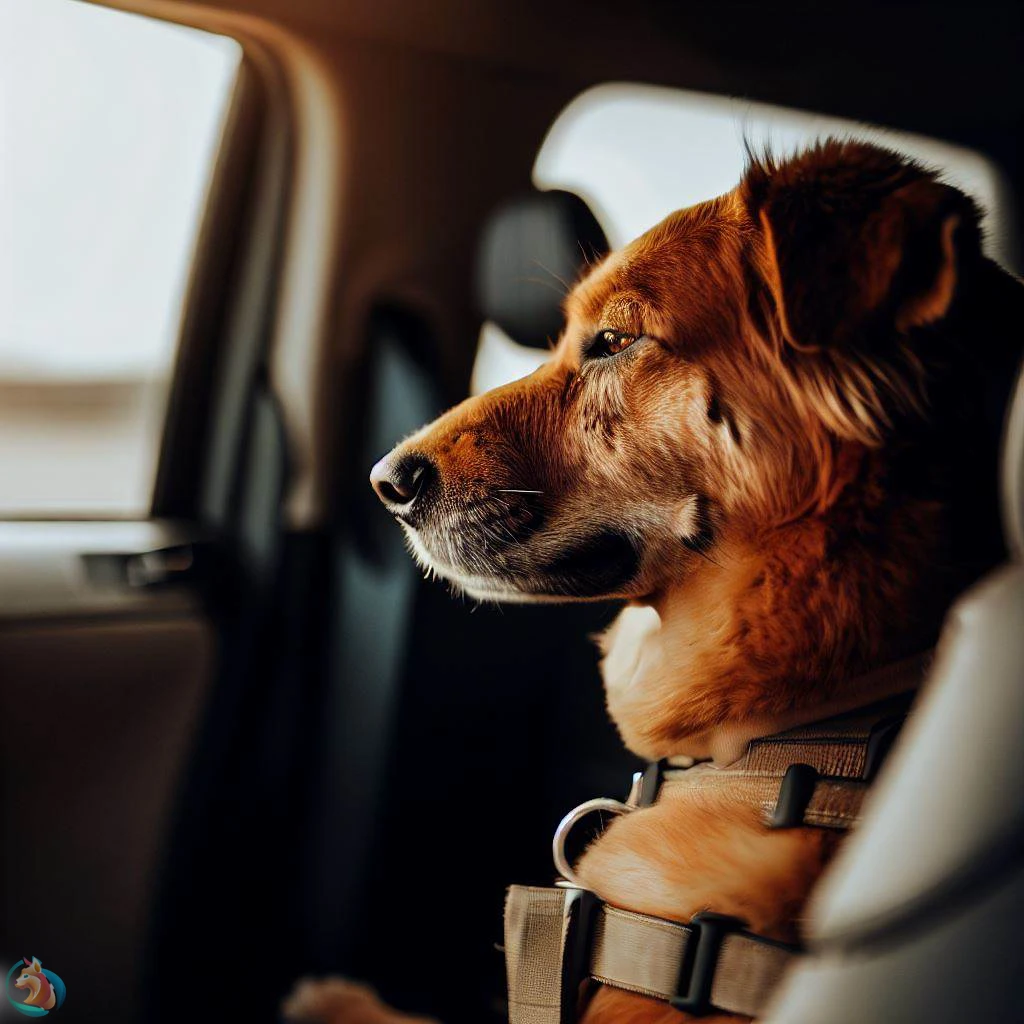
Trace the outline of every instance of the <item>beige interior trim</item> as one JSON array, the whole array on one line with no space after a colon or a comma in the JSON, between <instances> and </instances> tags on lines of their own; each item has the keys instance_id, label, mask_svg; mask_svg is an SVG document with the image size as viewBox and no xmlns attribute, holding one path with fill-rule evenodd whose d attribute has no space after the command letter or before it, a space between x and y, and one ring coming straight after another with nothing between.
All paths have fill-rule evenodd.
<instances>
[{"instance_id":1,"label":"beige interior trim","mask_svg":"<svg viewBox=\"0 0 1024 1024\"><path fill-rule=\"evenodd\" d=\"M186 588L143 588L127 586L124 581L111 580L106 583L90 576L84 556L95 555L130 556L186 544L196 540L195 529L169 521L140 521L21 522L0 520L0 631L16 631L38 622L50 620L94 620L115 617L154 617L200 615L200 599Z\"/></svg>"}]
</instances>

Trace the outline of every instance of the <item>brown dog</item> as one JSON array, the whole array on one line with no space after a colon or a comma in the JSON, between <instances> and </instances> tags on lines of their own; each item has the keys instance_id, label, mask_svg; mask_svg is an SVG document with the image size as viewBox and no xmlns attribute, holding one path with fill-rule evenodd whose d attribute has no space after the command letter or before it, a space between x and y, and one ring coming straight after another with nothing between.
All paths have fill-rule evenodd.
<instances>
[{"instance_id":1,"label":"brown dog","mask_svg":"<svg viewBox=\"0 0 1024 1024\"><path fill-rule=\"evenodd\" d=\"M424 567L475 598L497 601L625 600L628 604L601 641L608 707L628 747L649 759L682 754L729 764L751 739L886 696L859 681L871 670L931 645L945 609L963 586L1000 557L995 501L997 415L987 415L983 397L1002 366L1006 384L1016 355L1005 335L1024 311L1019 285L981 254L977 210L968 198L914 163L866 144L830 141L782 163L755 159L734 192L674 215L590 271L566 301L567 324L550 361L531 376L462 404L407 440L376 466L371 479ZM784 940L798 939L804 902L836 846L835 833L807 828L769 831L755 810L721 795L695 799L691 793L618 819L586 853L576 872L601 898L618 906L683 922L702 909L743 917L756 932ZM680 1021L685 1015L637 995L603 988L586 1010L585 1021ZM316 1020L388 1019L372 1001L366 1014L320 1007Z\"/></svg>"}]
</instances>

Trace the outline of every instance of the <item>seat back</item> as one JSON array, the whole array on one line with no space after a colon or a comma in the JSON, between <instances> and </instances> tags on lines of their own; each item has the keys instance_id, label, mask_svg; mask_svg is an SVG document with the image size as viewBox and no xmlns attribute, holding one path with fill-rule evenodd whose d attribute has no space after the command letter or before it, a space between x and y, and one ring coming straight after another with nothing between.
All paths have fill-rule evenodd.
<instances>
[{"instance_id":1,"label":"seat back","mask_svg":"<svg viewBox=\"0 0 1024 1024\"><path fill-rule=\"evenodd\" d=\"M819 889L810 926L812 957L788 979L769 1017L771 1024L818 1024L827 1006L829 1022L1007 1020L1024 1016L1024 947L1019 940L1024 895L1024 637L1024 372L1019 374L1004 443L1003 489L1007 542L1013 560L974 587L954 607L945 624L934 667L922 697L883 774L864 821Z\"/></svg>"},{"instance_id":2,"label":"seat back","mask_svg":"<svg viewBox=\"0 0 1024 1024\"><path fill-rule=\"evenodd\" d=\"M507 201L492 214L483 232L478 254L476 288L477 304L483 320L470 388L475 395L530 373L546 359L563 326L562 300L583 269L603 256L608 250L606 235L587 205L577 195L557 189L546 192L531 192Z\"/></svg>"}]
</instances>

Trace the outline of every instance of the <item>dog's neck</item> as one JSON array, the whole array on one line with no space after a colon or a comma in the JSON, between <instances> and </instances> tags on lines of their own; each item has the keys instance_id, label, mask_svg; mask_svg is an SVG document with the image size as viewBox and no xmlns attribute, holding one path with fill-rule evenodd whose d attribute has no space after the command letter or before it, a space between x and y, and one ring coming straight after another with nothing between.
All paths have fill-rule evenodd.
<instances>
[{"instance_id":1,"label":"dog's neck","mask_svg":"<svg viewBox=\"0 0 1024 1024\"><path fill-rule=\"evenodd\" d=\"M649 604L627 606L602 639L604 681L610 712L630 750L650 759L683 755L727 764L740 755L750 739L850 710L907 689L907 677L874 671L927 648L934 638L939 616L932 608L923 611L924 576L936 530L928 508L903 507L886 525L884 541L849 537L838 554L830 549L830 523L819 519L791 525L755 541L722 541L714 559Z\"/></svg>"},{"instance_id":2,"label":"dog's neck","mask_svg":"<svg viewBox=\"0 0 1024 1024\"><path fill-rule=\"evenodd\" d=\"M755 717L711 730L704 739L707 753L689 756L708 758L722 765L728 765L742 756L752 740L827 719L900 695L915 691L920 685L932 661L933 651L929 648L843 682L842 692L835 698L809 708L797 708L775 716Z\"/></svg>"}]
</instances>

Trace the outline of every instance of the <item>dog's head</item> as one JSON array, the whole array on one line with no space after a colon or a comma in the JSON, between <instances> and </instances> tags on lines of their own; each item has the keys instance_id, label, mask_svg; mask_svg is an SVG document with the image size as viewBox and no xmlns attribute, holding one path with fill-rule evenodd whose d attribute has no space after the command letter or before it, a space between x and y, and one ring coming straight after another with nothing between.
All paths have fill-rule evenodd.
<instances>
[{"instance_id":1,"label":"dog's head","mask_svg":"<svg viewBox=\"0 0 1024 1024\"><path fill-rule=\"evenodd\" d=\"M945 317L956 295L964 253L978 251L977 215L969 199L893 153L862 144L829 142L784 163L754 162L734 192L675 214L589 271L565 301L566 325L549 362L527 378L466 401L402 443L374 468L371 480L384 504L398 518L420 563L476 598L502 601L643 598L675 585L710 560L723 537L756 534L831 507L856 469L862 453L882 446L893 420L923 406L929 356L922 332Z\"/></svg>"}]
</instances>

